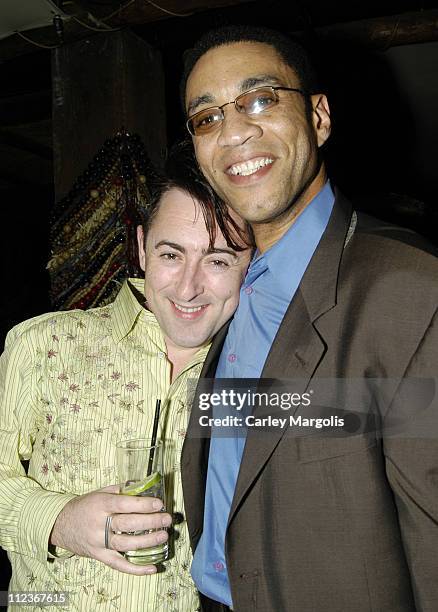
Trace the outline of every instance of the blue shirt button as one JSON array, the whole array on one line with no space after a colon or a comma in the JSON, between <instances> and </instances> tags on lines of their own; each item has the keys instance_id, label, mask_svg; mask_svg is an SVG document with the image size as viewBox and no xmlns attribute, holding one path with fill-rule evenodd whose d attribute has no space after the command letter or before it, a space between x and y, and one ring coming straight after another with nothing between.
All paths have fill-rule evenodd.
<instances>
[{"instance_id":1,"label":"blue shirt button","mask_svg":"<svg viewBox=\"0 0 438 612\"><path fill-rule=\"evenodd\" d=\"M217 561L213 563L213 565L214 569L218 572L222 572L225 568L224 564L220 561Z\"/></svg>"},{"instance_id":2,"label":"blue shirt button","mask_svg":"<svg viewBox=\"0 0 438 612\"><path fill-rule=\"evenodd\" d=\"M235 362L237 358L235 354L234 355L233 353L228 355L228 361L232 363L234 363Z\"/></svg>"},{"instance_id":3,"label":"blue shirt button","mask_svg":"<svg viewBox=\"0 0 438 612\"><path fill-rule=\"evenodd\" d=\"M246 295L251 295L253 292L254 291L252 287L250 286L249 286L245 288L245 291L244 289Z\"/></svg>"}]
</instances>

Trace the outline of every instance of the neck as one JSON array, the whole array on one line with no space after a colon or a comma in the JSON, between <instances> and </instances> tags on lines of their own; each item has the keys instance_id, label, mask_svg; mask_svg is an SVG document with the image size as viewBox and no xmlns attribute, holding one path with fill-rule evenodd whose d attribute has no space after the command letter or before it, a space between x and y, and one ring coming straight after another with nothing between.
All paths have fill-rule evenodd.
<instances>
[{"instance_id":1,"label":"neck","mask_svg":"<svg viewBox=\"0 0 438 612\"><path fill-rule=\"evenodd\" d=\"M171 370L171 382L173 382L179 374L186 366L199 349L200 347L189 348L174 346L167 342L168 355L168 359L170 362L172 367Z\"/></svg>"},{"instance_id":2,"label":"neck","mask_svg":"<svg viewBox=\"0 0 438 612\"><path fill-rule=\"evenodd\" d=\"M317 175L309 186L302 192L291 206L280 216L265 223L251 225L253 231L256 245L260 253L265 252L281 239L281 238L294 223L299 216L322 189L327 181L327 176L324 164L322 164Z\"/></svg>"}]
</instances>

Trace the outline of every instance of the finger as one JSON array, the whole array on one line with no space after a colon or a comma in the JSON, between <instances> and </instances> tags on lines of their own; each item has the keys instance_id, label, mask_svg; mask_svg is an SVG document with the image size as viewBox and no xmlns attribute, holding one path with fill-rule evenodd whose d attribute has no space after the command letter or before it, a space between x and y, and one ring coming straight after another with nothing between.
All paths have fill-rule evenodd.
<instances>
[{"instance_id":1,"label":"finger","mask_svg":"<svg viewBox=\"0 0 438 612\"><path fill-rule=\"evenodd\" d=\"M141 496L117 495L108 496L108 503L107 508L112 513L155 513L163 509L164 507L162 500L153 497Z\"/></svg>"},{"instance_id":2,"label":"finger","mask_svg":"<svg viewBox=\"0 0 438 612\"><path fill-rule=\"evenodd\" d=\"M127 514L119 514L113 515L112 524L112 531L126 532L141 531L152 529L158 529L170 527L172 523L172 518L170 514L166 513L156 513L146 514L131 513Z\"/></svg>"},{"instance_id":3,"label":"finger","mask_svg":"<svg viewBox=\"0 0 438 612\"><path fill-rule=\"evenodd\" d=\"M95 553L95 558L116 570L124 573L138 575L138 576L143 575L153 574L157 572L157 569L155 565L150 565L142 566L130 563L122 555L115 551L107 550L100 551Z\"/></svg>"},{"instance_id":4,"label":"finger","mask_svg":"<svg viewBox=\"0 0 438 612\"><path fill-rule=\"evenodd\" d=\"M113 534L110 539L110 548L120 552L125 552L131 550L137 550L139 549L155 547L165 543L168 539L168 533L163 530L153 532L141 535Z\"/></svg>"}]
</instances>

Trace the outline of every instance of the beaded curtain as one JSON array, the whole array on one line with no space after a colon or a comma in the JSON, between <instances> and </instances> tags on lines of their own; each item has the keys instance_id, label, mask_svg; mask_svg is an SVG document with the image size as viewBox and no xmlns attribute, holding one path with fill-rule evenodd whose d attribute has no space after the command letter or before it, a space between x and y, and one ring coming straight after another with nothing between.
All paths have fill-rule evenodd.
<instances>
[{"instance_id":1,"label":"beaded curtain","mask_svg":"<svg viewBox=\"0 0 438 612\"><path fill-rule=\"evenodd\" d=\"M52 254L48 265L51 281L51 304L56 310L81 309L104 305L113 300L120 288L121 283L129 276L142 276L137 253L136 227L144 219L150 197L151 186L156 176L143 144L139 136L122 131L106 141L83 173L75 182L69 193L55 205L52 214L50 236Z\"/></svg>"}]
</instances>

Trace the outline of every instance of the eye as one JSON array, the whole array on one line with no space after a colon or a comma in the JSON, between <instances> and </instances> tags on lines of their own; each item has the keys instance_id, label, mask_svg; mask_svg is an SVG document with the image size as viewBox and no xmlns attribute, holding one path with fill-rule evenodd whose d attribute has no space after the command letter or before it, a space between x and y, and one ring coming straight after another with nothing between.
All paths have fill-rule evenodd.
<instances>
[{"instance_id":1,"label":"eye","mask_svg":"<svg viewBox=\"0 0 438 612\"><path fill-rule=\"evenodd\" d=\"M228 262L225 261L220 259L215 259L208 262L213 266L217 268L228 268L229 266Z\"/></svg>"},{"instance_id":2,"label":"eye","mask_svg":"<svg viewBox=\"0 0 438 612\"><path fill-rule=\"evenodd\" d=\"M196 123L197 127L210 125L210 124L214 123L216 119L215 115L212 114L201 117Z\"/></svg>"},{"instance_id":3,"label":"eye","mask_svg":"<svg viewBox=\"0 0 438 612\"><path fill-rule=\"evenodd\" d=\"M193 119L193 124L195 129L208 129L216 124L221 121L222 117L221 113L219 109L207 109Z\"/></svg>"},{"instance_id":4,"label":"eye","mask_svg":"<svg viewBox=\"0 0 438 612\"><path fill-rule=\"evenodd\" d=\"M274 105L276 101L271 93L266 93L262 94L259 94L256 99L252 101L252 107L260 111L270 107Z\"/></svg>"},{"instance_id":5,"label":"eye","mask_svg":"<svg viewBox=\"0 0 438 612\"><path fill-rule=\"evenodd\" d=\"M255 91L243 95L239 99L239 106L243 107L247 114L257 114L276 105L277 99L273 91L269 89L263 89Z\"/></svg>"},{"instance_id":6,"label":"eye","mask_svg":"<svg viewBox=\"0 0 438 612\"><path fill-rule=\"evenodd\" d=\"M173 261L177 259L177 255L174 253L170 252L166 252L159 255L160 258L165 260L168 261Z\"/></svg>"}]
</instances>

